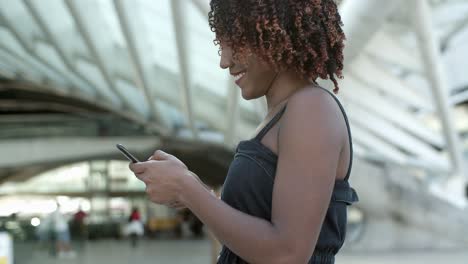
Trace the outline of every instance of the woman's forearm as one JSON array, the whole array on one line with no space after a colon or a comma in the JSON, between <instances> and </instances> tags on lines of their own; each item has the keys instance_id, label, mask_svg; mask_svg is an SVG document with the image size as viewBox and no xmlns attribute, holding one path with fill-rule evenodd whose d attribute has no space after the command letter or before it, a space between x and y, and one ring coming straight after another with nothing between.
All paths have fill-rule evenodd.
<instances>
[{"instance_id":1,"label":"woman's forearm","mask_svg":"<svg viewBox=\"0 0 468 264\"><path fill-rule=\"evenodd\" d=\"M283 243L280 232L269 221L246 214L233 208L213 195L197 181L193 177L189 177L184 183L184 192L181 196L181 200L213 233L221 243L225 245L232 251L248 262L253 263L288 263L290 255L288 251L288 246Z\"/></svg>"}]
</instances>

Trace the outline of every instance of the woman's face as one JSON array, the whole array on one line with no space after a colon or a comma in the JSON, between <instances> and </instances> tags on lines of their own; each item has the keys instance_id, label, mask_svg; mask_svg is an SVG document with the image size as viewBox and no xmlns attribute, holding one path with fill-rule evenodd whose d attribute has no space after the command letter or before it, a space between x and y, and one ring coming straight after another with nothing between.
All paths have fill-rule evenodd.
<instances>
[{"instance_id":1,"label":"woman's face","mask_svg":"<svg viewBox=\"0 0 468 264\"><path fill-rule=\"evenodd\" d=\"M275 71L267 64L259 59L254 55L252 55L247 58L248 64L242 64L235 61L233 57L233 52L231 48L221 44L221 54L220 67L224 69L229 69L230 73L234 78L236 83L241 89L242 97L247 100L254 99L264 96L267 92L276 75Z\"/></svg>"}]
</instances>

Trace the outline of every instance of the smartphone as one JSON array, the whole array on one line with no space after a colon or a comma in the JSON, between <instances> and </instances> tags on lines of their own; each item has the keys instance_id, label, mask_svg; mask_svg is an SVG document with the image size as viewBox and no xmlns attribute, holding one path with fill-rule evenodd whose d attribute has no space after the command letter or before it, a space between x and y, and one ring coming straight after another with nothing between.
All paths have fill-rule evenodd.
<instances>
[{"instance_id":1,"label":"smartphone","mask_svg":"<svg viewBox=\"0 0 468 264\"><path fill-rule=\"evenodd\" d=\"M132 155L122 144L117 144L116 146L119 150L120 151L121 151L123 155L133 163L136 163L140 161Z\"/></svg>"}]
</instances>

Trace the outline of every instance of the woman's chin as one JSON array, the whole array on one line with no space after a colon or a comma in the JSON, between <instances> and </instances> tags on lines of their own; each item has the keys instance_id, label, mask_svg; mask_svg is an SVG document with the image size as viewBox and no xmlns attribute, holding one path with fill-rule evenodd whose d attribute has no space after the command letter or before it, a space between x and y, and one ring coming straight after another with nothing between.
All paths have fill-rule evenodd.
<instances>
[{"instance_id":1,"label":"woman's chin","mask_svg":"<svg viewBox=\"0 0 468 264\"><path fill-rule=\"evenodd\" d=\"M245 94L244 93L244 91L243 93L241 89L241 95L243 99L248 100L248 96L247 98Z\"/></svg>"},{"instance_id":2,"label":"woman's chin","mask_svg":"<svg viewBox=\"0 0 468 264\"><path fill-rule=\"evenodd\" d=\"M249 100L257 98L254 94L255 93L252 93L248 88L244 88L240 87L242 96L245 100Z\"/></svg>"},{"instance_id":3,"label":"woman's chin","mask_svg":"<svg viewBox=\"0 0 468 264\"><path fill-rule=\"evenodd\" d=\"M244 92L244 91L242 88L241 91L242 96L245 100L249 100L252 99L251 95L248 93Z\"/></svg>"}]
</instances>

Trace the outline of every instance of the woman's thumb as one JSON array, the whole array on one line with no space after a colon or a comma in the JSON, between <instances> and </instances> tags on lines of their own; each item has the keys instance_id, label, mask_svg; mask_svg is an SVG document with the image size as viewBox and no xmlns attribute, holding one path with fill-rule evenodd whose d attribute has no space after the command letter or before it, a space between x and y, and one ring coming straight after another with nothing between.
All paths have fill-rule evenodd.
<instances>
[{"instance_id":1,"label":"woman's thumb","mask_svg":"<svg viewBox=\"0 0 468 264\"><path fill-rule=\"evenodd\" d=\"M170 155L161 150L157 150L157 152L156 150L152 157L153 160L164 160L168 158L169 156Z\"/></svg>"}]
</instances>

